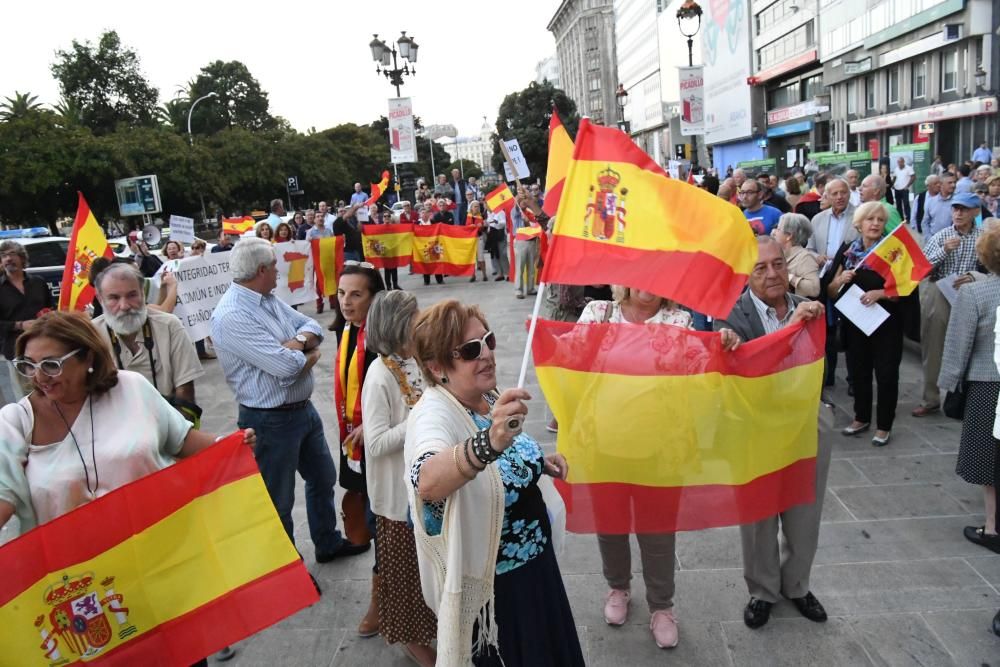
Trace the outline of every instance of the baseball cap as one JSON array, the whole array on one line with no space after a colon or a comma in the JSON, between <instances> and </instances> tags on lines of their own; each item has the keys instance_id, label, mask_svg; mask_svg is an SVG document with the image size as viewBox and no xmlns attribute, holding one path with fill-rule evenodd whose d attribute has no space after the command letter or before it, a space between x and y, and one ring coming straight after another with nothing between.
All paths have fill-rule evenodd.
<instances>
[{"instance_id":1,"label":"baseball cap","mask_svg":"<svg viewBox=\"0 0 1000 667\"><path fill-rule=\"evenodd\" d=\"M956 194L952 197L951 203L952 207L959 206L966 208L978 208L982 206L982 202L980 198L970 193L963 193L965 192Z\"/></svg>"}]
</instances>

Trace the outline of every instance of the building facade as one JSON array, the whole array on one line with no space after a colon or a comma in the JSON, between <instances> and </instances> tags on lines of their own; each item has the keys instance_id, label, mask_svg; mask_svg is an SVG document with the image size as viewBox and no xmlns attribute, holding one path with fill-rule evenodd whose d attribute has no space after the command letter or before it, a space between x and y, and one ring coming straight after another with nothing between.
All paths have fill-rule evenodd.
<instances>
[{"instance_id":1,"label":"building facade","mask_svg":"<svg viewBox=\"0 0 1000 667\"><path fill-rule=\"evenodd\" d=\"M484 121L478 136L459 136L445 140L441 140L440 144L448 154L451 161L466 160L474 162L485 172L492 172L493 143L491 137L493 130L484 117ZM438 170L442 170L446 165L441 165Z\"/></svg>"},{"instance_id":2,"label":"building facade","mask_svg":"<svg viewBox=\"0 0 1000 667\"><path fill-rule=\"evenodd\" d=\"M558 57L554 54L538 62L536 66L536 73L535 82L540 84L547 80L550 83L556 88L562 89L560 67Z\"/></svg>"},{"instance_id":3,"label":"building facade","mask_svg":"<svg viewBox=\"0 0 1000 667\"><path fill-rule=\"evenodd\" d=\"M831 146L839 151L871 150L874 159L888 155L891 147L901 144L930 143L930 154L940 154L945 163L966 161L982 141L992 148L999 145L996 92L1000 86L996 65L1000 63L1000 45L997 34L1000 11L993 0L820 0L821 28L819 48L825 84L829 87L831 114Z\"/></svg>"},{"instance_id":4,"label":"building facade","mask_svg":"<svg viewBox=\"0 0 1000 667\"><path fill-rule=\"evenodd\" d=\"M555 36L562 88L576 104L580 116L589 116L592 122L604 125L616 125L618 112L615 96L617 81L613 0L563 0L548 24L548 29Z\"/></svg>"}]
</instances>

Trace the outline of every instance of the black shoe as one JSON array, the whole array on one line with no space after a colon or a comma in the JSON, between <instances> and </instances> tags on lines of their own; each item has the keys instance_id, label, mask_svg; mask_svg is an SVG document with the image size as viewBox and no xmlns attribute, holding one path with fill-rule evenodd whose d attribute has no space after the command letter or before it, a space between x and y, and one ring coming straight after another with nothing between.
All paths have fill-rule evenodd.
<instances>
[{"instance_id":1,"label":"black shoe","mask_svg":"<svg viewBox=\"0 0 1000 667\"><path fill-rule=\"evenodd\" d=\"M504 281L507 279L503 276L498 276L495 280L497 282Z\"/></svg>"},{"instance_id":2,"label":"black shoe","mask_svg":"<svg viewBox=\"0 0 1000 667\"><path fill-rule=\"evenodd\" d=\"M217 662L224 662L229 660L233 658L236 654L234 648L227 646L215 653L214 657Z\"/></svg>"},{"instance_id":3,"label":"black shoe","mask_svg":"<svg viewBox=\"0 0 1000 667\"><path fill-rule=\"evenodd\" d=\"M823 406L829 408L833 408L835 407L834 403L825 393L821 393L820 401Z\"/></svg>"},{"instance_id":4,"label":"black shoe","mask_svg":"<svg viewBox=\"0 0 1000 667\"><path fill-rule=\"evenodd\" d=\"M798 598L792 598L791 600L801 614L808 619L814 622L825 622L828 617L826 611L818 600L811 592L807 592L805 596Z\"/></svg>"},{"instance_id":5,"label":"black shoe","mask_svg":"<svg viewBox=\"0 0 1000 667\"><path fill-rule=\"evenodd\" d=\"M354 544L344 540L339 548L335 552L326 553L316 552L315 556L317 563L327 563L339 558L357 555L368 551L371 545L370 542L362 544Z\"/></svg>"},{"instance_id":6,"label":"black shoe","mask_svg":"<svg viewBox=\"0 0 1000 667\"><path fill-rule=\"evenodd\" d=\"M765 625L768 621L773 603L751 597L751 598L744 611L744 621L747 626L752 629L756 629Z\"/></svg>"},{"instance_id":7,"label":"black shoe","mask_svg":"<svg viewBox=\"0 0 1000 667\"><path fill-rule=\"evenodd\" d=\"M322 590L318 582L314 576L310 573L309 575L312 583L318 595L322 596Z\"/></svg>"},{"instance_id":8,"label":"black shoe","mask_svg":"<svg viewBox=\"0 0 1000 667\"><path fill-rule=\"evenodd\" d=\"M993 633L1000 637L1000 610L997 614L993 620L992 627Z\"/></svg>"},{"instance_id":9,"label":"black shoe","mask_svg":"<svg viewBox=\"0 0 1000 667\"><path fill-rule=\"evenodd\" d=\"M964 536L971 542L1000 554L1000 535L986 535L984 526L979 527L967 526L964 530Z\"/></svg>"}]
</instances>

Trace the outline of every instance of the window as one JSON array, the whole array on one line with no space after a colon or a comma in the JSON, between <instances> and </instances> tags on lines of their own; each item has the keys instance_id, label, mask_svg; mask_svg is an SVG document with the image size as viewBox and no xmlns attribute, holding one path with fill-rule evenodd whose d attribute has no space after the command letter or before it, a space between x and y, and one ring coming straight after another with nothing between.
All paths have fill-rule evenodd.
<instances>
[{"instance_id":1,"label":"window","mask_svg":"<svg viewBox=\"0 0 1000 667\"><path fill-rule=\"evenodd\" d=\"M758 69L763 69L798 54L814 45L813 23L812 21L799 27L767 45L757 51Z\"/></svg>"},{"instance_id":2,"label":"window","mask_svg":"<svg viewBox=\"0 0 1000 667\"><path fill-rule=\"evenodd\" d=\"M589 80L589 91L599 91L601 88L601 81L599 76L592 76Z\"/></svg>"},{"instance_id":3,"label":"window","mask_svg":"<svg viewBox=\"0 0 1000 667\"><path fill-rule=\"evenodd\" d=\"M926 59L920 59L912 63L911 80L911 97L915 99L924 98L926 94Z\"/></svg>"},{"instance_id":4,"label":"window","mask_svg":"<svg viewBox=\"0 0 1000 667\"><path fill-rule=\"evenodd\" d=\"M52 240L38 243L25 244L25 249L27 253L29 265L33 267L55 267L65 265L69 242L67 241Z\"/></svg>"},{"instance_id":5,"label":"window","mask_svg":"<svg viewBox=\"0 0 1000 667\"><path fill-rule=\"evenodd\" d=\"M941 54L941 88L942 92L955 91L957 87L958 61L958 54L957 49L952 49Z\"/></svg>"},{"instance_id":6,"label":"window","mask_svg":"<svg viewBox=\"0 0 1000 667\"><path fill-rule=\"evenodd\" d=\"M597 54L593 54L588 56L587 61L588 71L594 71L599 70L600 66L600 56Z\"/></svg>"},{"instance_id":7,"label":"window","mask_svg":"<svg viewBox=\"0 0 1000 667\"><path fill-rule=\"evenodd\" d=\"M876 105L876 79L875 75L868 75L865 79L866 109L869 110L875 109Z\"/></svg>"},{"instance_id":8,"label":"window","mask_svg":"<svg viewBox=\"0 0 1000 667\"><path fill-rule=\"evenodd\" d=\"M804 99L809 100L814 98L818 95L823 94L824 90L824 86L822 82L822 75L816 75L803 80L802 85L804 92Z\"/></svg>"},{"instance_id":9,"label":"window","mask_svg":"<svg viewBox=\"0 0 1000 667\"><path fill-rule=\"evenodd\" d=\"M801 101L800 92L800 82L795 82L788 85L775 89L769 93L768 108L773 109L789 106L797 104Z\"/></svg>"},{"instance_id":10,"label":"window","mask_svg":"<svg viewBox=\"0 0 1000 667\"><path fill-rule=\"evenodd\" d=\"M847 114L857 114L857 84L856 80L849 80L846 88L847 104Z\"/></svg>"},{"instance_id":11,"label":"window","mask_svg":"<svg viewBox=\"0 0 1000 667\"><path fill-rule=\"evenodd\" d=\"M603 106L602 99L600 95L592 95L589 100L590 112L599 111L603 111Z\"/></svg>"},{"instance_id":12,"label":"window","mask_svg":"<svg viewBox=\"0 0 1000 667\"><path fill-rule=\"evenodd\" d=\"M899 105L900 85L900 66L893 66L888 69L887 76L887 96L888 104Z\"/></svg>"}]
</instances>

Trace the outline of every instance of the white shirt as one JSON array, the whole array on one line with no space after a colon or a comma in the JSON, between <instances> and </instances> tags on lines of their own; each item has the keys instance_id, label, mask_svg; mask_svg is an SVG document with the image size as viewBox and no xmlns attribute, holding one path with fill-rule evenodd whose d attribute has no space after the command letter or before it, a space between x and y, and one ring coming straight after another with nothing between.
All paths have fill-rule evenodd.
<instances>
[{"instance_id":1,"label":"white shirt","mask_svg":"<svg viewBox=\"0 0 1000 667\"><path fill-rule=\"evenodd\" d=\"M613 323L624 323L628 322L623 315L621 305L616 302L602 301L591 301L584 309L577 323L601 323L605 321L606 312L609 307L612 311L606 322ZM679 308L673 308L663 305L653 316L645 320L645 324L668 324L688 329L693 329L693 319L690 313Z\"/></svg>"},{"instance_id":2,"label":"white shirt","mask_svg":"<svg viewBox=\"0 0 1000 667\"><path fill-rule=\"evenodd\" d=\"M851 206L856 208L860 206L862 202L861 197L860 189L851 189L849 193L850 202Z\"/></svg>"},{"instance_id":3,"label":"white shirt","mask_svg":"<svg viewBox=\"0 0 1000 667\"><path fill-rule=\"evenodd\" d=\"M910 180L914 173L913 169L908 165L901 168L897 168L894 178L894 189L899 190L909 189Z\"/></svg>"},{"instance_id":4,"label":"white shirt","mask_svg":"<svg viewBox=\"0 0 1000 667\"><path fill-rule=\"evenodd\" d=\"M843 242L845 227L848 223L846 214L847 208L838 217L831 208L827 233L827 240L825 253L828 258L834 258Z\"/></svg>"}]
</instances>

